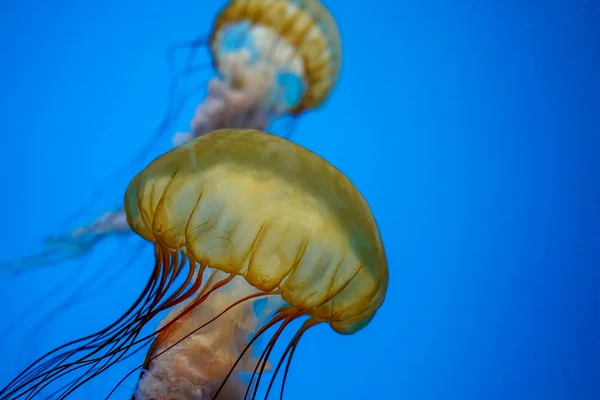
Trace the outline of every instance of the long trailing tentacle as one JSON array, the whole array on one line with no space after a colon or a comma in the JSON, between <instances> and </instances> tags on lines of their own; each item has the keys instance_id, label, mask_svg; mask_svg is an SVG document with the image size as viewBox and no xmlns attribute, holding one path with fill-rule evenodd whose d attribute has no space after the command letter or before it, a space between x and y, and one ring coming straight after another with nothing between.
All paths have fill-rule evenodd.
<instances>
[{"instance_id":1,"label":"long trailing tentacle","mask_svg":"<svg viewBox=\"0 0 600 400\"><path fill-rule=\"evenodd\" d=\"M258 361L255 366L254 370L249 383L248 383L246 392L244 398L246 400L251 388L254 387L253 398L255 397L259 387L261 378L268 361L269 356L274 346L280 335L287 325L298 316L302 313L296 312L291 314L284 320L275 333L271 338L262 353ZM253 385L254 378L257 373L259 366L261 371L258 374L256 384Z\"/></svg>"},{"instance_id":2,"label":"long trailing tentacle","mask_svg":"<svg viewBox=\"0 0 600 400\"><path fill-rule=\"evenodd\" d=\"M264 332L278 323L282 322L280 326L263 351L256 365L246 391L244 399L246 399L251 389L254 388L252 399L256 397L260 383L260 380L268 361L269 356L282 332L291 322L305 314L305 312L296 309L292 307L284 307L266 324L259 330L247 344L211 399L217 400L219 395L225 386L228 380L238 364L246 352L252 345ZM288 352L290 348L294 349L303 333L309 328L323 321L311 317L305 321L288 346L274 373L274 375L269 385L267 392L267 397L269 392L283 359ZM259 365L260 369L257 378L257 382L253 385L254 377L257 373ZM291 354L285 374L287 375L287 371L291 360Z\"/></svg>"},{"instance_id":3,"label":"long trailing tentacle","mask_svg":"<svg viewBox=\"0 0 600 400\"><path fill-rule=\"evenodd\" d=\"M236 275L231 275L219 281L215 284L206 292L201 292L199 298L185 307L183 311L179 314L177 318L171 321L156 331L157 335L169 329L172 325L176 323L178 319L184 316L190 312L201 303L205 301L208 296L213 292L224 286L232 280ZM70 388L60 399L64 398L69 394L80 386L112 365L110 364L100 370L96 371L92 376L86 377L86 379ZM141 343L150 339L155 335L151 334L130 344L128 347L118 351L124 354L132 346ZM188 298L181 297L173 300L172 302L167 302L161 306L161 309L165 309L181 303ZM187 292L191 295L194 291L190 290ZM201 274L200 277L197 281L201 280ZM197 283L193 286L196 287Z\"/></svg>"},{"instance_id":4,"label":"long trailing tentacle","mask_svg":"<svg viewBox=\"0 0 600 400\"><path fill-rule=\"evenodd\" d=\"M265 399L268 398L278 372L281 367L283 362L288 354L286 366L282 382L280 395L280 399L283 399L283 396L285 385L286 380L294 353L297 346L303 334L310 328L324 321L312 318L308 318L304 323L291 340L286 348L277 365L275 369L265 395Z\"/></svg>"},{"instance_id":5,"label":"long trailing tentacle","mask_svg":"<svg viewBox=\"0 0 600 400\"><path fill-rule=\"evenodd\" d=\"M304 323L294 336L286 348L275 370L274 371L265 395L265 399L267 399L275 379L281 366L282 362L290 350L292 349L286 368L285 374L287 375L293 352L303 333L309 328L323 321L311 317L304 322ZM261 356L262 361L262 365L257 378L252 397L252 400L255 400L258 393L260 382L270 355L279 337L283 330L295 317L294 315L289 321L287 320L283 323L267 345ZM259 362L256 366L247 390L244 400L247 398L251 387L253 378L257 371L257 368L261 361L260 359ZM282 394L285 383L285 376L282 385ZM297 316L302 315L299 312Z\"/></svg>"},{"instance_id":6,"label":"long trailing tentacle","mask_svg":"<svg viewBox=\"0 0 600 400\"><path fill-rule=\"evenodd\" d=\"M128 259L121 262L119 267L114 269L110 274L104 276L106 271L102 268L99 268L81 284L82 291L76 291L72 292L63 300L47 312L42 318L38 319L34 326L30 328L22 341L24 344L36 342L33 337L40 332L56 318L59 313L63 313L75 305L80 306L84 304L94 297L95 293L111 285L111 283L123 274L123 270L126 266L130 266L135 262L146 243L140 242L134 249ZM103 265L111 265L115 263L119 254L119 249L115 249ZM77 277L83 270L86 265L81 265L77 267ZM74 279L65 280L64 284L69 285L73 285ZM26 351L23 358L27 359L28 354ZM22 348L27 349L29 346L22 345ZM53 288L54 293L57 288Z\"/></svg>"},{"instance_id":7,"label":"long trailing tentacle","mask_svg":"<svg viewBox=\"0 0 600 400\"><path fill-rule=\"evenodd\" d=\"M34 362L3 389L0 393L0 395L10 395L29 385L33 385L35 381L46 378L51 372L50 366L54 366L55 369L60 368L63 363L75 354L87 350L93 351L100 349L103 344L110 340L114 340L115 332L122 333L127 332L127 327L140 318L143 313L148 312L148 307L151 303L153 296L157 289L158 275L162 273L163 268L161 263L157 262L152 276L142 293L134 304L116 321L104 329L96 333L77 340L72 341L49 352ZM81 344L73 349L77 344Z\"/></svg>"},{"instance_id":8,"label":"long trailing tentacle","mask_svg":"<svg viewBox=\"0 0 600 400\"><path fill-rule=\"evenodd\" d=\"M245 400L253 388L252 400L256 398L262 375L268 362L269 356L284 329L297 318L306 314L290 306L280 309L264 326L259 329L245 346L216 391L212 398L217 399L227 382L246 353L252 346L256 340L268 330L281 322L281 324L263 351L255 367L244 398ZM156 354L155 352L161 343L150 349L148 353L151 357L146 358L145 362L132 370L122 378L104 400L108 400L120 385L133 373L141 368L140 380L145 371L149 369L151 362L167 352L177 345L216 320L233 308L246 301L260 297L281 293L277 291L262 293L256 293L245 297L233 303L217 315ZM278 363L268 387L266 397L269 394L277 374L286 358L288 360L285 370L282 386L282 394L291 361L298 342L307 329L323 321L312 317L307 319L291 340ZM256 375L258 380L253 385L253 381ZM136 400L135 392L131 399Z\"/></svg>"},{"instance_id":9,"label":"long trailing tentacle","mask_svg":"<svg viewBox=\"0 0 600 400\"><path fill-rule=\"evenodd\" d=\"M67 365L59 365L41 374L43 378L39 383L34 376L31 382L24 382L25 385L30 384L23 393L15 392L8 393L11 399L16 399L28 394L27 398L32 398L50 383L58 378L85 366L91 367L75 380L68 383L54 392L58 399L64 399L82 385L108 368L125 355L125 353L135 345L152 338L166 330L179 319L199 305L213 292L224 286L233 279L234 274L218 281L197 299L185 307L175 318L152 334L140 339L135 340L139 333L139 329L121 329L120 334L129 334L129 340L125 343L121 342L121 346L113 345L108 352L95 358L90 358L96 351L92 352ZM283 322L271 339L262 354L253 373L253 379L259 367L258 377L252 398L256 397L261 377L264 372L267 361L274 346L284 328L303 313L291 307L286 307L279 310L276 315L255 334L244 349L232 367L214 396L216 398L239 362L250 347L264 332L278 323ZM112 390L107 399L127 377L136 370L148 366L151 361L163 354L183 340L217 319L230 309L245 301L262 296L278 294L278 291L257 293L247 296L232 304L215 317L167 348L149 358L141 365L125 376ZM291 348L291 353L286 370L286 375L294 349L302 333L311 326L319 322L309 318L291 341L277 367L275 374L279 371L283 360ZM184 283L168 301L162 302L156 307L150 307L150 312L180 303L182 296L177 296L183 292ZM164 275L155 279L158 292L165 292L160 282L168 284L170 280ZM183 260L172 257L168 265L183 265ZM113 338L113 334L106 343L96 345L100 348L105 347ZM149 301L156 306L156 299L150 296ZM106 362L98 368L99 362L108 358ZM190 272L185 283L191 282ZM176 268L172 268L173 273L178 273ZM274 376L269 386L269 391L273 383ZM252 379L248 387L248 393L252 384ZM65 354L66 359L73 354ZM163 260L160 253L158 259ZM65 362L64 357L59 364Z\"/></svg>"},{"instance_id":10,"label":"long trailing tentacle","mask_svg":"<svg viewBox=\"0 0 600 400\"><path fill-rule=\"evenodd\" d=\"M261 297L270 296L280 294L279 290L278 291L265 292L255 293L247 296L234 302L214 317L200 326L196 328L177 341L171 344L166 348L157 353L156 350L161 346L161 340L156 340L150 348L147 356L144 362L137 367L133 369L119 381L105 399L109 399L119 386L130 376L137 370L142 369L140 377L144 374L143 370L148 368L151 362L167 352L180 343L199 331L203 329L215 321L233 308L247 301ZM179 314L172 322L182 317L184 313L198 306L196 303L195 305ZM277 321L284 317L278 316ZM135 393L132 398L135 399ZM243 355L245 351L241 353Z\"/></svg>"},{"instance_id":11,"label":"long trailing tentacle","mask_svg":"<svg viewBox=\"0 0 600 400\"><path fill-rule=\"evenodd\" d=\"M148 283L135 303L115 322L104 329L96 333L67 343L47 353L31 364L29 368L21 373L20 375L26 375L27 370L32 368L39 363L40 363L55 353L71 345L83 342L89 339L102 338L105 333L122 322L133 313L147 295L152 292L156 282L154 279L150 279ZM0 394L4 394L5 387L0 393ZM11 382L7 387L13 383Z\"/></svg>"},{"instance_id":12,"label":"long trailing tentacle","mask_svg":"<svg viewBox=\"0 0 600 400\"><path fill-rule=\"evenodd\" d=\"M126 355L126 351L136 344L135 341L144 325L155 315L162 310L155 308L160 297L155 294L161 294L166 281L166 277L171 271L173 276L178 273L177 265L177 256L169 261L164 255L159 255L162 259L163 271L160 282L152 298L147 311L142 313L141 317L136 318L130 325L115 333L88 355L66 366L61 373L46 381L44 384L37 392L55 380L73 371L91 364L90 368L79 377L60 398L64 398L70 393L120 360ZM104 348L112 342L112 345L105 354L101 355L94 359L89 359L89 356L97 353ZM104 362L104 364L98 367L99 362ZM143 342L145 338L138 342Z\"/></svg>"},{"instance_id":13,"label":"long trailing tentacle","mask_svg":"<svg viewBox=\"0 0 600 400\"><path fill-rule=\"evenodd\" d=\"M178 296L160 302L155 293L165 294L169 273L177 274L178 267L174 267L183 263L175 263L178 257L171 257L167 266L163 259L163 254L158 253L157 258L157 271L163 272L153 274L153 290L141 301L142 309L132 315L136 318L125 318L126 322L119 325L113 324L112 329L106 329L94 336L86 343L74 349L66 351L49 359L45 363L34 368L35 363L7 386L1 393L12 398L19 398L26 395L30 398L36 395L51 383L64 376L81 368L88 367L74 382L61 392L59 399L63 399L79 387L122 359L133 346L145 343L156 334L151 334L137 340L142 328L146 323L160 312L183 302L198 290L189 290ZM186 307L180 315L182 316L204 301L212 292L225 285L233 279L234 274L215 283L212 288ZM200 273L192 287L198 288L201 284L202 277ZM158 333L169 328L176 321L172 321L156 331ZM77 359L67 363L66 361L74 355L85 353ZM189 264L195 267L195 262ZM50 353L57 353L56 350Z\"/></svg>"},{"instance_id":14,"label":"long trailing tentacle","mask_svg":"<svg viewBox=\"0 0 600 400\"><path fill-rule=\"evenodd\" d=\"M67 261L75 259L85 254L100 240L103 235L98 234L79 237L65 237L47 238L45 241L45 248L39 252L11 260L0 262L0 272L6 274L11 277L16 277L31 270L46 266L48 267L63 263Z\"/></svg>"},{"instance_id":15,"label":"long trailing tentacle","mask_svg":"<svg viewBox=\"0 0 600 400\"><path fill-rule=\"evenodd\" d=\"M43 299L47 302L73 285L73 282L77 281L83 272L83 268L75 268L70 274L66 275L59 285L43 293L40 299ZM18 326L28 320L28 317L35 315L35 311L39 310L40 305L40 301L33 301L29 307L20 312L18 318L7 324L6 328L0 333L0 337L5 338L9 335L10 332L17 330Z\"/></svg>"},{"instance_id":16,"label":"long trailing tentacle","mask_svg":"<svg viewBox=\"0 0 600 400\"><path fill-rule=\"evenodd\" d=\"M67 391L58 398L64 398L78 387L96 376L120 360L125 357L125 351L120 349L129 349L141 331L142 326L138 326L130 332L126 332L123 337L128 339L122 343L117 342L112 346L104 356L99 358L91 365L89 369L72 383ZM153 301L149 307L151 311L155 307L158 300L163 297L167 289L172 283L180 271L183 262L179 262L178 257L178 252L170 259L163 254L163 266L169 265L169 271L165 271L162 275L161 281ZM96 368L101 361L105 362L100 368ZM170 278L168 283L165 282L170 274Z\"/></svg>"},{"instance_id":17,"label":"long trailing tentacle","mask_svg":"<svg viewBox=\"0 0 600 400\"><path fill-rule=\"evenodd\" d=\"M1 399L10 398L16 398L21 397L28 392L35 391L35 386L46 379L54 367L55 371L58 368L71 357L79 352L99 348L104 336L112 330L116 330L128 325L128 319L135 314L135 308L141 305L137 304L122 316L116 323L105 329L97 333L78 340L72 341L52 351L48 352L45 356L41 357L33 363L2 390L0 394L4 395ZM140 296L139 302L146 303L145 296ZM88 342L73 349L72 347L81 342ZM22 389L26 392L21 393Z\"/></svg>"},{"instance_id":18,"label":"long trailing tentacle","mask_svg":"<svg viewBox=\"0 0 600 400\"><path fill-rule=\"evenodd\" d=\"M270 328L274 326L278 323L287 319L292 315L296 317L300 316L295 309L291 308L285 308L279 312L268 322L260 329L259 329L245 347L235 362L230 369L228 373L223 380L221 384L213 396L213 400L216 400L221 392L225 386L228 380L234 372L236 367L242 359L245 354L250 348L255 341L265 332Z\"/></svg>"}]
</instances>

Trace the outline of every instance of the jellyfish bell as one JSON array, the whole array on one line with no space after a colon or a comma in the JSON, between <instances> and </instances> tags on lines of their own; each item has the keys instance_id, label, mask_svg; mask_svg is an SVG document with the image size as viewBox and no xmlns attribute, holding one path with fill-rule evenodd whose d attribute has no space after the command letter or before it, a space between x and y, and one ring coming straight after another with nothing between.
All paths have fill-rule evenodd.
<instances>
[{"instance_id":1,"label":"jellyfish bell","mask_svg":"<svg viewBox=\"0 0 600 400\"><path fill-rule=\"evenodd\" d=\"M388 284L387 260L377 224L365 199L342 173L317 155L283 138L255 130L218 130L188 142L156 159L132 180L125 197L125 210L128 223L137 234L155 245L156 261L146 288L128 312L105 330L59 348L33 364L1 391L0 395L13 396L37 393L63 375L75 376L74 383L62 386L55 392L64 397L111 366L137 346L151 343L135 395L140 399L165 398L184 392L192 398L243 398L248 390L256 394L271 352L282 332L291 322L301 317L307 317L274 366L267 393L286 359L285 372L302 334L317 323L327 323L339 334L353 334L367 325L383 302ZM141 329L165 309L171 311L154 334L139 338ZM251 359L252 349L258 338L277 324L258 360ZM249 384L240 380L240 372L252 372ZM268 299L269 307L254 307L259 299Z\"/></svg>"},{"instance_id":2,"label":"jellyfish bell","mask_svg":"<svg viewBox=\"0 0 600 400\"><path fill-rule=\"evenodd\" d=\"M225 77L235 76L231 67L236 65L235 57L244 56L246 68L251 70L257 67L266 67L267 75L276 81L271 90L268 104L278 103L276 107L280 112L287 111L297 114L320 105L328 96L339 77L341 62L341 40L335 21L320 1L314 0L293 1L255 0L233 0L217 16L211 36L211 48L216 69Z\"/></svg>"},{"instance_id":3,"label":"jellyfish bell","mask_svg":"<svg viewBox=\"0 0 600 400\"><path fill-rule=\"evenodd\" d=\"M335 331L345 334L355 333L369 322L382 302L387 288L387 262L378 230L367 203L345 176L318 156L296 145L261 131L214 131L205 141L201 138L186 145L178 156L167 154L164 159L158 159L132 181L126 196L126 213L133 230L167 253L185 249L188 257L201 265L208 265L224 274L223 281L234 275L241 293L233 289L218 308L208 307L214 314L248 298L243 296L254 293L281 299L283 307L261 327L250 324L250 331L260 335L265 328L281 323L280 329L302 315L310 316L300 332L319 322L328 322ZM206 338L204 328L197 333L189 333L190 325L177 323L157 337L149 353L138 389L141 399L155 398L182 390L207 389L209 399L228 372L237 370L233 361L244 356L240 342L219 359L222 369L208 368L205 363L219 353L220 346L215 346L206 358L196 359L185 351L187 345L197 345L198 338ZM242 398L248 388L235 379L235 386L225 398ZM265 363L282 330L278 330L269 342L259 361ZM242 321L256 317L251 307L229 317ZM215 330L232 337L231 324L227 328L219 326L224 320L212 322ZM189 314L206 312L207 300ZM221 373L203 381L202 371L214 373L215 369ZM199 327L209 321L206 317L190 326ZM298 334L286 351L297 345ZM177 384L174 374L184 383L184 388Z\"/></svg>"},{"instance_id":4,"label":"jellyfish bell","mask_svg":"<svg viewBox=\"0 0 600 400\"><path fill-rule=\"evenodd\" d=\"M381 240L376 223L364 198L343 174L321 158L304 148L266 133L250 130L217 130L204 140L198 140L158 158L132 180L125 198L125 207L128 223L137 234L154 243L163 251L185 250L189 258L227 273L242 275L249 284L263 291L282 290L281 296L287 302L303 309L311 309L315 317L326 318L339 333L352 333L359 327L352 324L355 317L364 320L363 315L374 313L385 291L387 265ZM355 295L356 289L371 296L368 305L360 303L363 299ZM352 314L362 307L361 313Z\"/></svg>"},{"instance_id":5,"label":"jellyfish bell","mask_svg":"<svg viewBox=\"0 0 600 400\"><path fill-rule=\"evenodd\" d=\"M338 80L341 66L341 42L337 24L319 0L292 1L288 0L232 0L224 7L215 19L209 40L213 63L220 76L211 80L206 104L199 106L192 122L192 131L187 135L187 139L218 128L240 128L265 129L272 120L283 115L297 116L306 111L320 106L329 95ZM220 120L229 120L219 126L214 123ZM180 135L177 139L177 145L185 141Z\"/></svg>"}]
</instances>

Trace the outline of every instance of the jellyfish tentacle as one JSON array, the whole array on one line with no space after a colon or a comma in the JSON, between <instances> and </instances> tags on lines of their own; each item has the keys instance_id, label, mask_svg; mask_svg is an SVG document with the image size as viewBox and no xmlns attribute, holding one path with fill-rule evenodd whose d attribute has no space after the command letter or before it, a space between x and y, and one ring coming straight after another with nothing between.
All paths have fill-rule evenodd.
<instances>
[{"instance_id":1,"label":"jellyfish tentacle","mask_svg":"<svg viewBox=\"0 0 600 400\"><path fill-rule=\"evenodd\" d=\"M117 267L114 272L106 277L106 280L102 279L103 269L98 269L87 279L83 285L84 289L93 286L90 290L85 292L83 299L77 300L80 295L80 292L72 292L44 315L38 319L34 326L29 329L29 333L27 333L22 341L25 345L28 342L29 346L23 345L25 359L28 355L28 350L32 349L31 343L34 343L33 336L42 330L51 323L52 319L61 311L67 310L77 304L81 306L86 300L90 298L94 283L105 284L116 279L120 272ZM87 267L86 262L90 260L87 258L82 265L78 265L72 277L64 281L62 287L66 287L73 284L74 280L80 276L82 271ZM123 265L131 265L139 252L143 243L140 243L129 259L125 261ZM111 264L112 259L118 254L116 249L111 255L108 262ZM42 297L48 299L49 295L46 295ZM56 293L48 293L51 295L56 295ZM64 292L59 290L58 292Z\"/></svg>"},{"instance_id":2,"label":"jellyfish tentacle","mask_svg":"<svg viewBox=\"0 0 600 400\"><path fill-rule=\"evenodd\" d=\"M124 211L125 210L121 209L113 212L107 212L87 227L76 228L70 235L47 236L44 241L47 248L35 254L0 264L0 269L18 275L32 269L40 266L57 264L86 254L92 247L106 235L110 233L121 233L131 231L126 222Z\"/></svg>"},{"instance_id":3,"label":"jellyfish tentacle","mask_svg":"<svg viewBox=\"0 0 600 400\"><path fill-rule=\"evenodd\" d=\"M256 374L259 366L261 366L260 371L257 376L257 380L254 386L254 390L253 394L252 399L254 399L258 390L260 383L260 381L266 365L268 362L269 356L274 347L274 346L280 335L289 323L301 315L302 311L296 310L293 312L285 319L271 338L262 353L255 367L250 381L247 388L244 398L246 400L252 386L253 381Z\"/></svg>"},{"instance_id":4,"label":"jellyfish tentacle","mask_svg":"<svg viewBox=\"0 0 600 400\"><path fill-rule=\"evenodd\" d=\"M53 382L70 372L84 367L95 362L99 362L103 358L89 360L85 361L85 359L99 351L107 345L113 342L114 336L100 346L95 346L91 345L86 347L89 347L95 349L85 357L65 365L61 365L74 354L81 351L83 347L78 348L66 353L56 366L36 377L33 381L30 380L22 385L33 384L31 388L26 391L30 393L28 398L33 398L46 387ZM111 356L115 353L112 353L107 356ZM34 383L37 379L40 382ZM83 375L84 377L87 373Z\"/></svg>"},{"instance_id":5,"label":"jellyfish tentacle","mask_svg":"<svg viewBox=\"0 0 600 400\"><path fill-rule=\"evenodd\" d=\"M28 393L34 396L57 379L71 372L92 364L90 368L77 379L75 384L70 385L68 389L62 391L60 398L64 398L82 385L108 368L124 356L125 352L132 347L149 339L166 329L178 321L176 319L159 328L156 333L144 337L140 339L136 339L143 325L167 305L166 302L156 308L156 296L150 293L146 304L150 303L150 309L145 313L111 334L109 338L98 345L88 344L59 355L48 362L54 361L57 365L50 367L44 372L22 382L8 393L9 395L17 393L22 389L26 391L20 395ZM195 300L180 313L182 317L207 299L209 295L225 285L233 279L234 274L218 281L214 285ZM164 268L165 262L163 255L158 252L157 259L163 261L158 263L154 280L158 284L155 293L163 291L163 284L167 281L160 272L170 272ZM64 362L74 354L86 350L92 350L87 354L82 356L75 360L63 365ZM89 358L111 344L113 345L105 354L100 354L95 358ZM169 303L172 306L185 300L184 296L180 297ZM97 363L108 358L105 364L97 368ZM125 341L116 339L121 335L128 335ZM3 390L3 392L11 388L12 383ZM111 330L104 330L102 334L107 334ZM114 355L118 355L116 360L111 359ZM200 275L196 281L203 280ZM188 291L188 295L194 294ZM21 375L26 374L26 370Z\"/></svg>"},{"instance_id":6,"label":"jellyfish tentacle","mask_svg":"<svg viewBox=\"0 0 600 400\"><path fill-rule=\"evenodd\" d=\"M27 378L32 375L36 376L36 366L42 362L51 363L54 358L68 357L71 351L65 350L65 353L55 355L53 359L47 360L51 355L78 343L91 339L101 337L108 331L114 327L117 326L132 313L133 313L148 292L152 290L155 282L150 279L142 293L134 303L121 317L104 329L93 334L69 342L60 346L40 357L36 360L27 368L18 375L1 390L0 391L0 395L10 395L17 391L24 385L28 383ZM5 393L21 380L26 380L8 393ZM37 367L37 368L45 366L43 365ZM4 399L8 397L1 397Z\"/></svg>"},{"instance_id":7,"label":"jellyfish tentacle","mask_svg":"<svg viewBox=\"0 0 600 400\"><path fill-rule=\"evenodd\" d=\"M296 342L299 340L298 333L296 334L289 343L286 347L274 371L265 395L265 398L268 398L270 392L277 376L280 369L287 356L290 352ZM311 321L310 317L307 321Z\"/></svg>"},{"instance_id":8,"label":"jellyfish tentacle","mask_svg":"<svg viewBox=\"0 0 600 400\"><path fill-rule=\"evenodd\" d=\"M131 325L132 321L127 321L135 315L139 305L143 311L151 300L157 283L157 276L160 272L160 266L157 259L157 265L152 279L150 279L142 293L130 308L116 321L97 333L67 343L47 353L43 356L39 358L20 374L9 383L4 389L0 390L0 395L6 394L11 395L30 385L36 385L35 382L48 377L54 371L67 369L70 365L65 366L61 365L75 353L83 351L88 348L101 347L93 344L97 341L105 340L106 335L115 330L121 332L124 328L119 328L120 324L124 323L126 327ZM34 368L45 360L47 361L39 367L45 367L46 372L39 374ZM67 349L69 346L88 341L88 343L71 350ZM53 353L58 353L53 358L48 359ZM34 390L35 386L27 390L30 392ZM48 364L56 364L51 369ZM63 353L58 352L65 349ZM114 335L109 339L114 339ZM6 393L9 389L10 393Z\"/></svg>"},{"instance_id":9,"label":"jellyfish tentacle","mask_svg":"<svg viewBox=\"0 0 600 400\"><path fill-rule=\"evenodd\" d=\"M156 349L160 347L160 343L163 339L161 332L168 332L168 326L158 329L155 341L156 345L153 343L145 361L137 367L133 369L119 381L106 398L107 400L125 380L138 369L147 369L151 362L167 352L193 334L208 326L233 308L243 303L256 298L272 295L279 295L280 291L271 291L273 292L261 293L255 293L247 296L233 303L207 322L196 328L185 336L159 352L155 353ZM184 314L190 311L194 308L198 306L198 303L193 306L186 307L185 311L179 314L177 318L182 318ZM282 312L277 315L274 319L277 319L276 323L284 318L286 314ZM262 333L269 328L265 328L258 331ZM260 334L257 332L255 341ZM252 343L250 343L246 346L249 348ZM172 323L176 322L174 318ZM135 393L132 398L135 399ZM164 335L168 337L168 333ZM241 358L245 351L240 356Z\"/></svg>"},{"instance_id":10,"label":"jellyfish tentacle","mask_svg":"<svg viewBox=\"0 0 600 400\"><path fill-rule=\"evenodd\" d=\"M244 355L251 347L254 342L266 331L281 321L289 321L288 323L301 315L296 310L291 307L286 307L286 308L279 310L277 314L268 322L259 329L250 340L232 366L212 398L214 400L216 399L223 389L231 376ZM292 318L289 316L295 316Z\"/></svg>"},{"instance_id":11,"label":"jellyfish tentacle","mask_svg":"<svg viewBox=\"0 0 600 400\"><path fill-rule=\"evenodd\" d=\"M93 245L98 237L88 238L78 238L75 240L69 240L66 238L57 238L47 240L47 245L45 249L34 254L11 260L0 263L0 271L12 277L16 277L41 266L47 267L62 263L66 261L74 259L85 254Z\"/></svg>"},{"instance_id":12,"label":"jellyfish tentacle","mask_svg":"<svg viewBox=\"0 0 600 400\"><path fill-rule=\"evenodd\" d=\"M311 327L321 322L317 320L313 319L307 320L296 334L286 349L286 352L291 348L290 354L287 360L286 366L282 382L280 393L280 400L283 400L285 385L293 356L299 342L303 334Z\"/></svg>"},{"instance_id":13,"label":"jellyfish tentacle","mask_svg":"<svg viewBox=\"0 0 600 400\"><path fill-rule=\"evenodd\" d=\"M85 255L97 243L109 234L120 234L130 232L130 229L126 221L124 211L122 209L111 212L107 212L86 227L77 228L68 235L48 236L44 240L47 248L38 254L20 260L26 262L12 268L20 273L25 272L25 265L29 266L29 269L36 267L55 264L79 257Z\"/></svg>"}]
</instances>

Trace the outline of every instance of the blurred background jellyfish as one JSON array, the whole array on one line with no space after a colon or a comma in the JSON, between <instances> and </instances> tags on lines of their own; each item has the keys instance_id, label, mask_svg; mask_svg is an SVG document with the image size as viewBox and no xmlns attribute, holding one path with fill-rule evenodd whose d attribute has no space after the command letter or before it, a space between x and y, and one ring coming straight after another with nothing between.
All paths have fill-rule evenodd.
<instances>
[{"instance_id":1,"label":"blurred background jellyfish","mask_svg":"<svg viewBox=\"0 0 600 400\"><path fill-rule=\"evenodd\" d=\"M72 292L36 322L24 339L28 343L35 342L33 335L60 312L76 303L90 298L118 278L122 267L136 259L144 244L131 235L122 207L122 195L130 179L150 158L160 154L155 152L163 137L168 134L187 100L199 88L190 88L187 79L205 68L196 63L198 50L207 49L216 74L208 81L205 97L196 108L188 132L177 132L172 139L172 145L177 146L214 129L239 127L265 129L283 116L294 120L307 111L319 107L329 96L339 77L341 64L340 36L335 21L319 0L288 1L234 0L227 3L215 18L210 35L195 40L173 44L166 53L171 76L169 99L166 114L154 134L136 157L119 171L93 194L92 199L66 220L61 222L55 232L66 232L66 234L46 238L43 250L26 257L6 262L0 266L3 271L15 275L43 266L49 266L75 259L88 263L93 245L112 236L119 242L104 263L89 276L79 291ZM58 286L41 295L43 299L70 292L74 282L88 266L82 264ZM176 53L185 51L184 68L176 67ZM27 353L33 352L31 345L23 346ZM5 333L13 328L15 324L8 324ZM125 253L130 255L131 259L124 260ZM16 323L23 323L21 317Z\"/></svg>"},{"instance_id":2,"label":"blurred background jellyfish","mask_svg":"<svg viewBox=\"0 0 600 400\"><path fill-rule=\"evenodd\" d=\"M127 234L130 230L120 205L124 188L135 172L156 155L154 151L160 138L168 133L190 94L186 92L177 96L177 91L187 77L202 69L195 65L196 52L205 46L209 51L216 75L209 80L205 99L196 107L188 132L174 133L172 145L177 146L192 138L217 129L234 128L266 129L279 117L288 117L293 120L306 111L317 108L327 99L339 76L341 64L340 36L335 21L319 0L232 0L216 15L210 36L175 44L166 52L172 74L167 111L156 132L136 157L95 193L92 200L61 224L57 231L67 234L45 238L46 248L38 253L2 264L3 271L18 274L33 268L57 263L86 253L99 241L109 235ZM173 54L182 49L188 51L183 71L175 72ZM288 137L291 132L287 131L282 135Z\"/></svg>"},{"instance_id":3,"label":"blurred background jellyfish","mask_svg":"<svg viewBox=\"0 0 600 400\"><path fill-rule=\"evenodd\" d=\"M293 353L303 333L314 325L325 322L336 332L347 335L357 332L369 323L384 300L388 284L387 260L378 227L367 202L346 176L319 156L283 138L258 130L217 130L192 140L156 159L132 180L125 197L125 211L128 223L137 234L155 245L155 265L145 289L129 310L106 329L53 350L31 365L0 392L1 399L41 397L46 389L55 398L63 398L137 349L150 345L133 398L138 400L171 399L255 398L260 390L267 398L279 372L283 371L282 394ZM307 316L275 364L268 360L283 331L296 319ZM141 331L155 316L170 310L154 334L142 336ZM271 329L275 330L261 350L256 339ZM268 369L274 373L259 386ZM113 388L111 394L135 369ZM258 360L251 354L258 349Z\"/></svg>"}]
</instances>

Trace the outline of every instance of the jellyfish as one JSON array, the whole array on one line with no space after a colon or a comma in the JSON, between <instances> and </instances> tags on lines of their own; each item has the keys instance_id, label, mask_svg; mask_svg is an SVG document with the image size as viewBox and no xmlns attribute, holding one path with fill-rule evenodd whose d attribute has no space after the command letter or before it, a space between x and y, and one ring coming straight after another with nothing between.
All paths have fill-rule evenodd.
<instances>
[{"instance_id":1,"label":"jellyfish","mask_svg":"<svg viewBox=\"0 0 600 400\"><path fill-rule=\"evenodd\" d=\"M137 235L154 244L155 262L145 289L128 311L106 329L62 346L40 358L0 391L0 399L31 398L48 389L61 400L133 352L149 345L144 361L121 380L109 393L108 398L126 378L141 369L132 399L230 399L255 398L260 388L268 396L279 373L283 373L282 393L292 357L302 335L313 326L326 322L337 334L352 335L368 325L384 301L388 283L387 259L378 226L367 201L344 174L316 154L284 138L257 130L228 129L215 131L191 140L154 160L132 180L125 195L124 206L127 221ZM272 351L284 330L299 318L302 323L277 360L270 360ZM168 314L151 334L141 335L142 328L165 310ZM267 342L264 348L257 345L260 336Z\"/></svg>"},{"instance_id":2,"label":"jellyfish","mask_svg":"<svg viewBox=\"0 0 600 400\"><path fill-rule=\"evenodd\" d=\"M307 111L318 108L329 96L338 79L341 66L341 40L335 21L326 8L317 0L230 0L216 16L210 35L192 41L174 44L168 53L171 67L174 51L183 49L190 51L183 72L173 73L171 89L186 77L194 74L197 69L194 65L197 50L205 46L209 50L216 75L208 81L206 98L196 107L188 132L176 132L172 139L172 146L178 146L193 138L217 129L230 128L266 129L271 123L281 117L288 116L294 120ZM48 266L88 254L93 246L107 237L118 235L125 236L131 232L120 203L121 192L112 200L107 187L95 192L92 200L61 224L60 230L67 233L46 237L44 249L37 253L1 264L0 270L16 275L40 266ZM127 167L132 167L136 171L152 151L160 136L170 128L189 93L177 102L171 93L167 114L148 143ZM125 179L123 190L133 174L124 169L117 172L115 179ZM64 228L74 223L74 229Z\"/></svg>"}]
</instances>

